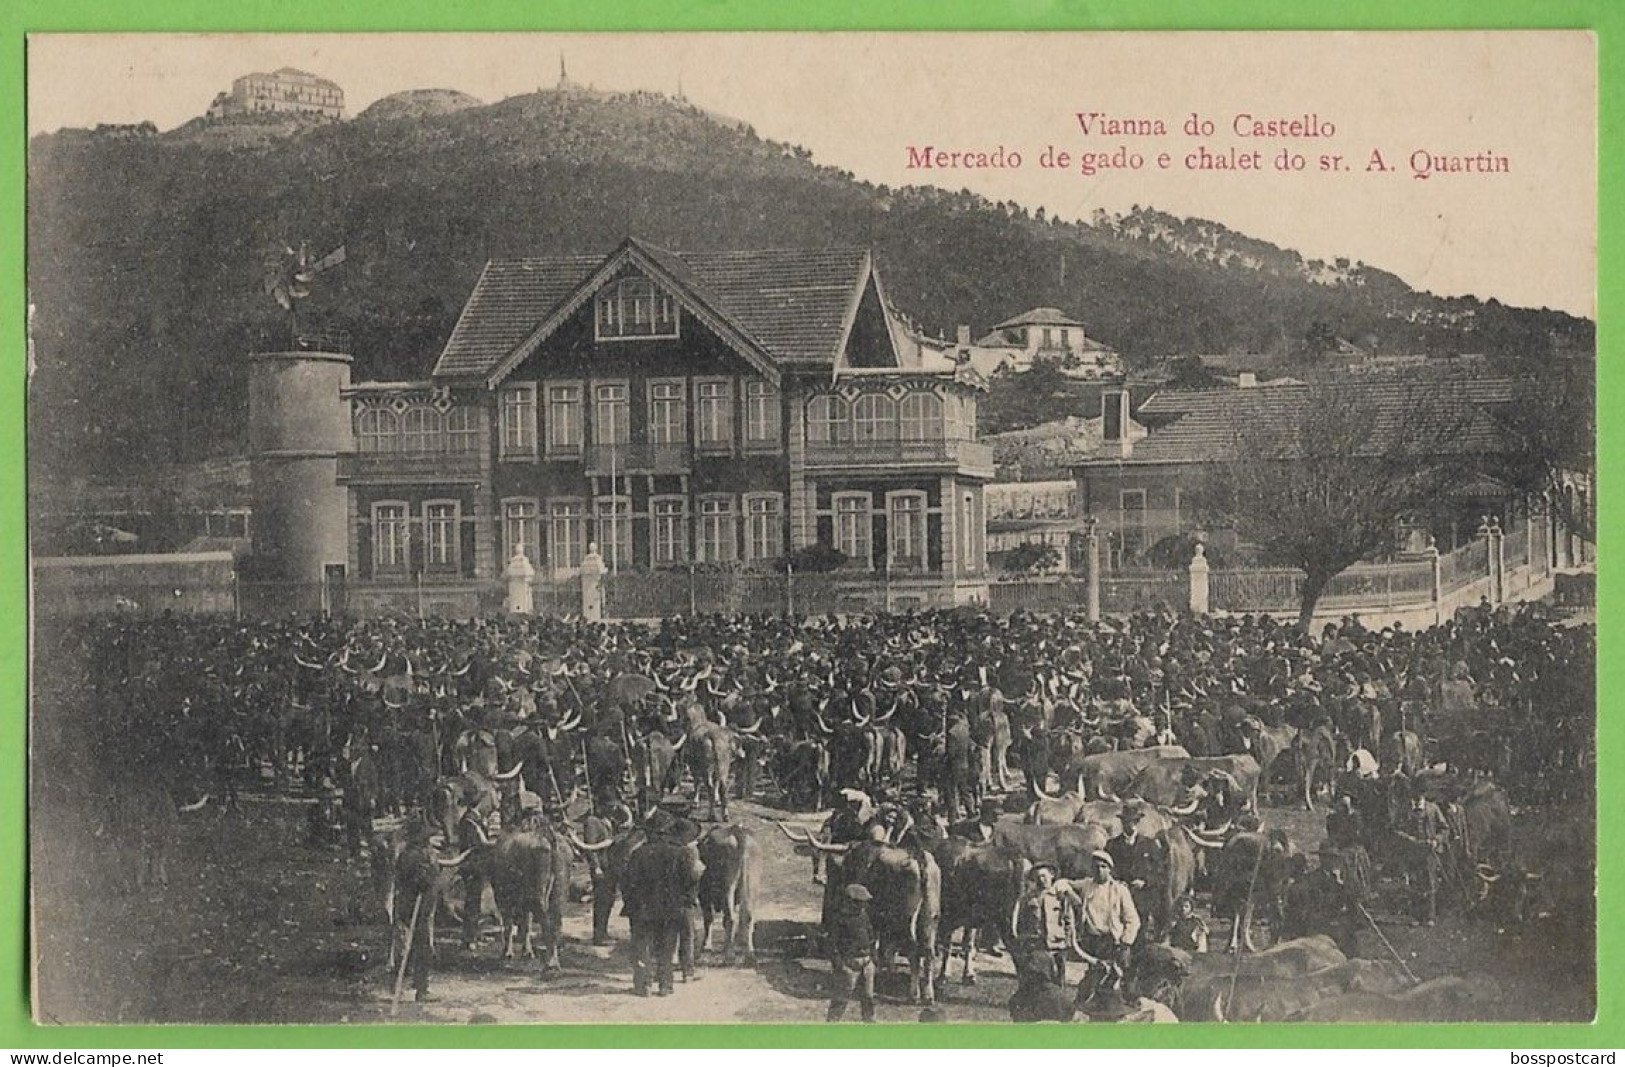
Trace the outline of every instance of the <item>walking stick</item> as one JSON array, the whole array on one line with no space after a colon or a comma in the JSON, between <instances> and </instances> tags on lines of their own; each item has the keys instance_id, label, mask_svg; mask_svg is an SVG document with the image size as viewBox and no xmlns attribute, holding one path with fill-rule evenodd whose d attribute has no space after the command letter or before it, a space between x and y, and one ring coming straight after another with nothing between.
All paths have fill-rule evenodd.
<instances>
[{"instance_id":1,"label":"walking stick","mask_svg":"<svg viewBox=\"0 0 1625 1067\"><path fill-rule=\"evenodd\" d=\"M403 991L405 977L415 938L415 931L424 894L419 893L415 899L409 925L408 935L395 981L389 1015L393 1016L397 1015L400 998Z\"/></svg>"},{"instance_id":2,"label":"walking stick","mask_svg":"<svg viewBox=\"0 0 1625 1067\"><path fill-rule=\"evenodd\" d=\"M1233 920L1232 935L1232 954L1234 958L1234 964L1225 1001L1225 1011L1227 1018L1231 1011L1241 964L1241 954L1242 942L1250 932L1252 903L1256 885L1256 880L1265 850L1271 846L1267 837L1256 857L1250 878L1248 890L1243 906Z\"/></svg>"},{"instance_id":3,"label":"walking stick","mask_svg":"<svg viewBox=\"0 0 1625 1067\"><path fill-rule=\"evenodd\" d=\"M1377 935L1381 943L1393 957L1406 977L1413 985L1420 984L1420 979L1414 974L1383 932L1373 917L1362 903L1356 902L1355 906Z\"/></svg>"}]
</instances>

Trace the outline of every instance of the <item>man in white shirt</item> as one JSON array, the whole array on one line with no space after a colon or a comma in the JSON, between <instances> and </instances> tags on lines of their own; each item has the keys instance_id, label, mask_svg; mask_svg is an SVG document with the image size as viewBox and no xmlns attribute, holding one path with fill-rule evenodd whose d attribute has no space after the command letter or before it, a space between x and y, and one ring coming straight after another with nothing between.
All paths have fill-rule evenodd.
<instances>
[{"instance_id":1,"label":"man in white shirt","mask_svg":"<svg viewBox=\"0 0 1625 1067\"><path fill-rule=\"evenodd\" d=\"M1099 850L1091 854L1094 865L1093 879L1074 886L1079 898L1079 916L1078 945L1087 962L1092 966L1103 963L1122 971L1127 967L1129 952L1141 929L1141 921L1128 886L1115 879L1113 859L1107 851Z\"/></svg>"}]
</instances>

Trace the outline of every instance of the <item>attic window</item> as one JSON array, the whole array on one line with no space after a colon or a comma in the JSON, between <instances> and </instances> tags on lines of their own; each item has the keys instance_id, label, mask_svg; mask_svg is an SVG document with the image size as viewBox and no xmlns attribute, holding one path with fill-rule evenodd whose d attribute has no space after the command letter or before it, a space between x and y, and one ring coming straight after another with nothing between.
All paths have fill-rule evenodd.
<instances>
[{"instance_id":1,"label":"attic window","mask_svg":"<svg viewBox=\"0 0 1625 1067\"><path fill-rule=\"evenodd\" d=\"M673 297L646 278L633 277L608 285L596 296L595 335L597 340L674 339L679 336L679 315L677 303Z\"/></svg>"}]
</instances>

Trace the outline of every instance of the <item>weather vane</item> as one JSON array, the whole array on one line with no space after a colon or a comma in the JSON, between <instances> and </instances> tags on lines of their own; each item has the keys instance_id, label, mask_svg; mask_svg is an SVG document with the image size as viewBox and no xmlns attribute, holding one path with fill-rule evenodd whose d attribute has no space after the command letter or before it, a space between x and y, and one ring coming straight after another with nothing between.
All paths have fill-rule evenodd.
<instances>
[{"instance_id":1,"label":"weather vane","mask_svg":"<svg viewBox=\"0 0 1625 1067\"><path fill-rule=\"evenodd\" d=\"M343 244L318 259L311 260L306 242L301 242L297 250L287 246L272 266L264 281L264 291L289 315L290 345L298 347L297 307L300 301L310 296L310 285L316 276L343 263L347 256Z\"/></svg>"}]
</instances>

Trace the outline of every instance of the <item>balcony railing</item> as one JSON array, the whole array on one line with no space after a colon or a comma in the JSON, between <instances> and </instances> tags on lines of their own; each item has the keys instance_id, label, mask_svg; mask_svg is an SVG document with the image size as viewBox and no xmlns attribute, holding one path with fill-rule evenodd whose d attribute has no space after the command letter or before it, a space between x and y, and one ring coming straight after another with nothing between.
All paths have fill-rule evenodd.
<instances>
[{"instance_id":1,"label":"balcony railing","mask_svg":"<svg viewBox=\"0 0 1625 1067\"><path fill-rule=\"evenodd\" d=\"M629 443L616 445L592 445L585 447L583 456L588 476L630 473L677 474L689 473L691 469L691 446L685 443L663 444Z\"/></svg>"},{"instance_id":2,"label":"balcony railing","mask_svg":"<svg viewBox=\"0 0 1625 1067\"><path fill-rule=\"evenodd\" d=\"M343 482L436 480L443 481L477 480L481 472L481 455L477 452L460 452L438 451L428 452L378 451L343 454L339 456L338 475Z\"/></svg>"},{"instance_id":3,"label":"balcony railing","mask_svg":"<svg viewBox=\"0 0 1625 1067\"><path fill-rule=\"evenodd\" d=\"M993 451L990 446L978 442L952 439L894 440L830 443L809 443L806 453L806 464L809 469L844 469L858 467L928 467L952 465L966 472L991 477L994 469Z\"/></svg>"}]
</instances>

